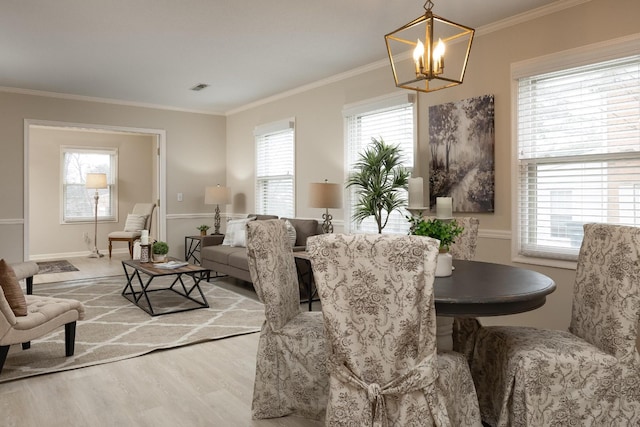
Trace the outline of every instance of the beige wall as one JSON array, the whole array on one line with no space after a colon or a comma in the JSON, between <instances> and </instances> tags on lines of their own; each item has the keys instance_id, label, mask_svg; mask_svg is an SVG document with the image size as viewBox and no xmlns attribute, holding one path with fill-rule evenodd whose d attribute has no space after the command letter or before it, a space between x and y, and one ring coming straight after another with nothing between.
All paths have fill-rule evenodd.
<instances>
[{"instance_id":1,"label":"beige wall","mask_svg":"<svg viewBox=\"0 0 640 427\"><path fill-rule=\"evenodd\" d=\"M225 183L226 131L225 117L212 115L47 97L0 91L0 145L2 152L0 159L0 192L2 199L0 206L0 256L12 261L22 260L24 251L23 245L24 199L24 119L84 124L162 130L166 131L166 193L163 197L167 214L167 237L171 255L183 256L184 235L196 233L195 226L205 218L212 223L211 207L204 205L204 188L215 183ZM183 202L177 202L177 192L183 192Z\"/></svg>"},{"instance_id":2,"label":"beige wall","mask_svg":"<svg viewBox=\"0 0 640 427\"><path fill-rule=\"evenodd\" d=\"M91 147L98 148L116 148L118 152L118 222L101 222L98 226L98 247L103 253L107 253L107 235L112 231L122 230L128 213L136 202L145 203L154 203L155 174L154 169L155 136L105 132L94 132L56 128L31 127L29 134L29 251L31 259L55 258L59 254L80 253L87 252L94 244L87 245L83 238L83 233L87 233L93 241L95 231L93 222L76 224L61 224L61 146ZM114 249L126 250L126 243L114 244Z\"/></svg>"},{"instance_id":3,"label":"beige wall","mask_svg":"<svg viewBox=\"0 0 640 427\"><path fill-rule=\"evenodd\" d=\"M307 183L327 179L332 182L342 182L344 157L342 109L344 105L400 91L393 86L391 72L384 60L382 65L364 73L231 114L227 117L0 92L0 193L3 201L0 205L0 255L12 261L22 259L23 188L24 162L23 128L25 119L45 120L166 130L167 139L166 197L167 235L172 255L182 256L184 236L196 233L195 226L204 222L212 224L211 207L203 204L204 187L226 182L233 190L234 202L228 209L237 215L254 210L254 151L253 130L255 126L295 116L297 137L296 158L296 216L320 218L322 210L308 208ZM640 14L640 3L635 0L593 0L515 26L491 32L479 31L473 45L469 67L462 86L419 96L418 169L427 177L427 151L426 128L428 106L486 94L495 95L496 119L496 211L492 214L480 214L481 232L477 259L509 264L511 239L511 108L510 65L515 62L640 32L636 19ZM482 320L487 323L495 322L530 325L565 329L569 320L573 270L528 266L551 276L559 286L542 309L519 315ZM334 209L333 214L339 232L345 212ZM177 192L184 193L184 202L176 202Z\"/></svg>"},{"instance_id":4,"label":"beige wall","mask_svg":"<svg viewBox=\"0 0 640 427\"><path fill-rule=\"evenodd\" d=\"M640 14L640 3L635 0L593 0L583 4L507 28L478 34L474 42L464 84L457 87L419 96L418 129L419 156L417 161L420 172L426 177L428 173L427 106L488 94L495 95L495 137L496 185L495 214L479 214L481 231L477 259L511 265L511 142L511 90L510 69L511 63L640 32L637 19ZM296 186L296 215L304 217L321 217L322 211L308 208L307 183L327 178L330 182L343 182L344 147L342 109L343 105L397 92L387 63L378 69L232 114L227 119L227 180L237 194L233 212L246 213L254 209L254 145L252 132L255 126L290 117L296 117ZM486 323L510 323L564 329L568 326L574 270L524 265L549 275L556 281L558 288L549 298L545 306L532 312L519 315L482 319ZM336 223L342 224L344 212L336 209L333 213Z\"/></svg>"}]
</instances>

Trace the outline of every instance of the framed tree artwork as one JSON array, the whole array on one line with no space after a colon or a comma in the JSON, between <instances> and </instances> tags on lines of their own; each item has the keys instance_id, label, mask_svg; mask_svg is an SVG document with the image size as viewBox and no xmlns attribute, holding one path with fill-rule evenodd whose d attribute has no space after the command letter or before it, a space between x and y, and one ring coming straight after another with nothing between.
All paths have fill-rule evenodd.
<instances>
[{"instance_id":1,"label":"framed tree artwork","mask_svg":"<svg viewBox=\"0 0 640 427\"><path fill-rule=\"evenodd\" d=\"M494 212L495 177L494 157L495 136L494 113L494 95L486 95L478 97L429 107L429 139L430 163L430 208L435 207L437 197L453 197L453 212Z\"/></svg>"}]
</instances>

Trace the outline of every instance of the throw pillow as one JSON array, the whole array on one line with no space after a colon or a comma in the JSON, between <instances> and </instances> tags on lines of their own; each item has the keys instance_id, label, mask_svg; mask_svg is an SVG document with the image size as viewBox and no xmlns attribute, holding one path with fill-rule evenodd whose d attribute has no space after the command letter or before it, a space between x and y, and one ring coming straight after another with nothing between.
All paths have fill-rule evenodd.
<instances>
[{"instance_id":1,"label":"throw pillow","mask_svg":"<svg viewBox=\"0 0 640 427\"><path fill-rule=\"evenodd\" d=\"M1 287L5 297L15 316L27 316L27 306L25 297L18 280L13 269L6 263L4 259L0 259L0 287Z\"/></svg>"},{"instance_id":2,"label":"throw pillow","mask_svg":"<svg viewBox=\"0 0 640 427\"><path fill-rule=\"evenodd\" d=\"M125 224L124 231L127 232L135 232L140 230L145 229L147 215L128 214Z\"/></svg>"},{"instance_id":3,"label":"throw pillow","mask_svg":"<svg viewBox=\"0 0 640 427\"><path fill-rule=\"evenodd\" d=\"M285 226L287 231L287 235L291 244L292 247L295 246L297 234L296 230L289 220L285 220Z\"/></svg>"},{"instance_id":4,"label":"throw pillow","mask_svg":"<svg viewBox=\"0 0 640 427\"><path fill-rule=\"evenodd\" d=\"M246 231L245 229L247 222L254 220L256 218L241 218L241 219L228 220L225 235L222 245L231 246L240 246L235 244L236 240L236 234L240 235L237 238L240 243L246 239Z\"/></svg>"},{"instance_id":5,"label":"throw pillow","mask_svg":"<svg viewBox=\"0 0 640 427\"><path fill-rule=\"evenodd\" d=\"M307 238L310 236L317 234L318 221L314 219L303 219L287 218L289 220L296 230L297 235L296 238L296 246L306 246Z\"/></svg>"}]
</instances>

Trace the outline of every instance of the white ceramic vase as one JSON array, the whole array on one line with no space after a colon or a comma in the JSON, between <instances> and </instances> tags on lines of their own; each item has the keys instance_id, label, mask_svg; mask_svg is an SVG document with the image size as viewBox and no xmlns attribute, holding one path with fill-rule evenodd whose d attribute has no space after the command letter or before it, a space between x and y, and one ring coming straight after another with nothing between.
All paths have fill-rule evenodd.
<instances>
[{"instance_id":1,"label":"white ceramic vase","mask_svg":"<svg viewBox=\"0 0 640 427\"><path fill-rule=\"evenodd\" d=\"M447 252L440 252L438 255L436 268L435 277L447 277L452 275L452 256Z\"/></svg>"}]
</instances>

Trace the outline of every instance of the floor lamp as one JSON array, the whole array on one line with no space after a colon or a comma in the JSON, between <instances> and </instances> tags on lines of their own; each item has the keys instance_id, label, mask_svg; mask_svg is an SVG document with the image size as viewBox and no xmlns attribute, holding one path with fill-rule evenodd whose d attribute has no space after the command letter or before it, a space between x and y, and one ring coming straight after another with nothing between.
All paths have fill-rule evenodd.
<instances>
[{"instance_id":1,"label":"floor lamp","mask_svg":"<svg viewBox=\"0 0 640 427\"><path fill-rule=\"evenodd\" d=\"M106 174L102 173L89 173L86 175L85 186L88 189L95 189L94 199L95 203L94 231L94 246L91 253L89 254L89 258L99 258L105 255L99 253L97 246L97 229L98 207L99 195L98 190L108 188L107 182L107 178Z\"/></svg>"},{"instance_id":2,"label":"floor lamp","mask_svg":"<svg viewBox=\"0 0 640 427\"><path fill-rule=\"evenodd\" d=\"M324 233L333 233L332 216L329 212L329 208L339 208L342 206L341 199L341 189L340 184L328 183L326 179L324 183L310 183L309 187L310 203L310 207L317 208L323 208L327 210L322 216L324 220L322 227Z\"/></svg>"},{"instance_id":3,"label":"floor lamp","mask_svg":"<svg viewBox=\"0 0 640 427\"><path fill-rule=\"evenodd\" d=\"M219 204L224 204L225 205L231 203L231 193L230 188L218 185L215 187L206 187L205 194L205 204L211 205L216 204L214 222L214 234L220 234L220 213Z\"/></svg>"}]
</instances>

